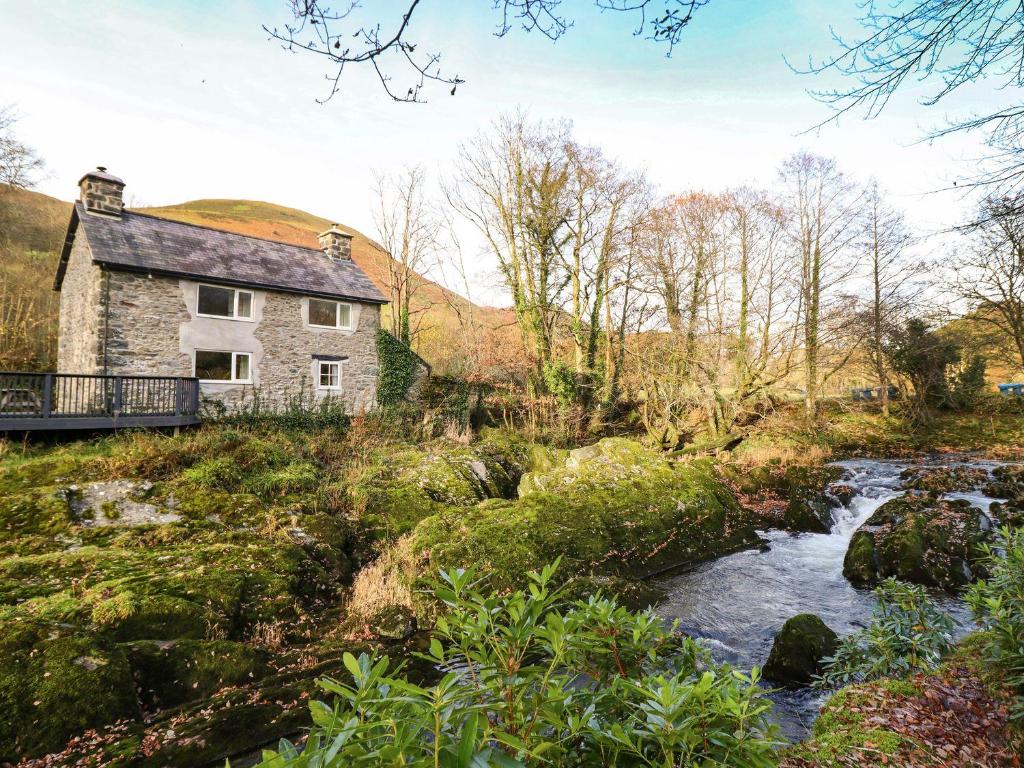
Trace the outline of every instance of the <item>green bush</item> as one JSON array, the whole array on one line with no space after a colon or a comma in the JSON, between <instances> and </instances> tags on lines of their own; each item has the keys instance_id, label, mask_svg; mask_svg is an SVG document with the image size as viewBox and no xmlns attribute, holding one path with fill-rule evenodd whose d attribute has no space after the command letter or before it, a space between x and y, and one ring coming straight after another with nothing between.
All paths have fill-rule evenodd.
<instances>
[{"instance_id":1,"label":"green bush","mask_svg":"<svg viewBox=\"0 0 1024 768\"><path fill-rule=\"evenodd\" d=\"M482 591L472 571L443 572L435 593L447 610L423 659L448 672L433 686L420 687L389 667L389 658L344 657L352 681L321 680L320 687L336 696L334 704L315 700L311 705L315 727L301 752L286 741L264 755L264 768L391 765L472 766L522 766L528 764L558 766L776 766L775 729L766 721L770 706L757 684L757 670L748 676L713 664L694 642L665 627L652 612L632 613L600 596L566 606L552 584L554 565L529 575L529 589L501 595Z\"/></svg>"},{"instance_id":2,"label":"green bush","mask_svg":"<svg viewBox=\"0 0 1024 768\"><path fill-rule=\"evenodd\" d=\"M881 583L874 591L878 599L871 624L867 628L843 638L835 655L824 660L825 671L815 685L819 687L833 687L934 669L952 645L953 619L935 606L922 586L905 583L891 578Z\"/></svg>"},{"instance_id":3,"label":"green bush","mask_svg":"<svg viewBox=\"0 0 1024 768\"><path fill-rule=\"evenodd\" d=\"M1006 682L1014 688L1013 717L1018 720L1024 719L1024 529L1006 527L1000 531L996 546L988 548L986 559L990 569L990 578L974 583L966 596L979 623L987 629L984 650L986 657L1001 673Z\"/></svg>"}]
</instances>

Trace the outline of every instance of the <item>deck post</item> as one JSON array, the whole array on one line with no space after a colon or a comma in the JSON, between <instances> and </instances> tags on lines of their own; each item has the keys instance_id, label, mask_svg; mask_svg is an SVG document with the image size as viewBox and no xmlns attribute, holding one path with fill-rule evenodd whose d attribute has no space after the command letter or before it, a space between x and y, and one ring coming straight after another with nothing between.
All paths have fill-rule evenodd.
<instances>
[{"instance_id":1,"label":"deck post","mask_svg":"<svg viewBox=\"0 0 1024 768\"><path fill-rule=\"evenodd\" d=\"M181 415L183 408L183 379L179 378L174 379L175 394L174 392L175 415Z\"/></svg>"},{"instance_id":2,"label":"deck post","mask_svg":"<svg viewBox=\"0 0 1024 768\"><path fill-rule=\"evenodd\" d=\"M50 417L52 410L52 402L53 374L47 374L44 375L42 407L41 417L45 419Z\"/></svg>"},{"instance_id":3,"label":"deck post","mask_svg":"<svg viewBox=\"0 0 1024 768\"><path fill-rule=\"evenodd\" d=\"M112 416L119 416L122 409L123 397L123 376L115 376L113 383L114 387L113 392Z\"/></svg>"},{"instance_id":4,"label":"deck post","mask_svg":"<svg viewBox=\"0 0 1024 768\"><path fill-rule=\"evenodd\" d=\"M190 415L198 415L199 411L200 387L197 379L191 382Z\"/></svg>"}]
</instances>

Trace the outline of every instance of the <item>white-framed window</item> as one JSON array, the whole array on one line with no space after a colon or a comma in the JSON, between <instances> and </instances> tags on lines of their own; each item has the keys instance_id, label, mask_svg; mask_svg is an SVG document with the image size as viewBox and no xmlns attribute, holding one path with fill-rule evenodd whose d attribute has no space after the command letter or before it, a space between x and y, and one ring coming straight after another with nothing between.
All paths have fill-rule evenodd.
<instances>
[{"instance_id":1,"label":"white-framed window","mask_svg":"<svg viewBox=\"0 0 1024 768\"><path fill-rule=\"evenodd\" d=\"M250 321L253 319L253 292L244 290L219 286L200 284L198 287L196 312L198 316Z\"/></svg>"},{"instance_id":2,"label":"white-framed window","mask_svg":"<svg viewBox=\"0 0 1024 768\"><path fill-rule=\"evenodd\" d=\"M320 389L337 391L341 391L342 373L342 365L341 361L330 361L322 360L318 362L318 386Z\"/></svg>"},{"instance_id":3,"label":"white-framed window","mask_svg":"<svg viewBox=\"0 0 1024 768\"><path fill-rule=\"evenodd\" d=\"M351 330L352 308L350 304L343 302L311 298L308 302L308 322L310 326L314 327Z\"/></svg>"},{"instance_id":4,"label":"white-framed window","mask_svg":"<svg viewBox=\"0 0 1024 768\"><path fill-rule=\"evenodd\" d=\"M247 384L252 382L252 367L251 354L247 352L240 352L209 350L194 350L194 375L203 382L221 382Z\"/></svg>"}]
</instances>

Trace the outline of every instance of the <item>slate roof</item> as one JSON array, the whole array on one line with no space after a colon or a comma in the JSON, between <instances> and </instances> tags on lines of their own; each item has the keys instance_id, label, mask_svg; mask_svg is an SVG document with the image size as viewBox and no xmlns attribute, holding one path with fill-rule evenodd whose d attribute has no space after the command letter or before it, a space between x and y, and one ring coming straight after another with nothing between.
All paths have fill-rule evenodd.
<instances>
[{"instance_id":1,"label":"slate roof","mask_svg":"<svg viewBox=\"0 0 1024 768\"><path fill-rule=\"evenodd\" d=\"M388 301L360 268L352 261L332 261L322 251L127 211L119 218L87 214L80 202L76 201L54 287L59 290L77 227L84 229L94 262L113 269L201 280L226 284L382 304Z\"/></svg>"}]
</instances>

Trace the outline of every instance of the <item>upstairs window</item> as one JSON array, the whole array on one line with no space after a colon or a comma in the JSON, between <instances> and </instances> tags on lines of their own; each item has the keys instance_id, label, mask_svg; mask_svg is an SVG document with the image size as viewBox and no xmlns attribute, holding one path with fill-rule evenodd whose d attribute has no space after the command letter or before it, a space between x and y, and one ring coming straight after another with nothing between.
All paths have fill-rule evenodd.
<instances>
[{"instance_id":1,"label":"upstairs window","mask_svg":"<svg viewBox=\"0 0 1024 768\"><path fill-rule=\"evenodd\" d=\"M196 350L194 358L194 375L202 381L240 383L251 383L251 353L222 351Z\"/></svg>"},{"instance_id":2,"label":"upstairs window","mask_svg":"<svg viewBox=\"0 0 1024 768\"><path fill-rule=\"evenodd\" d=\"M341 390L341 362L337 361L321 361L319 364L319 370L318 385L320 389L331 390Z\"/></svg>"},{"instance_id":3,"label":"upstairs window","mask_svg":"<svg viewBox=\"0 0 1024 768\"><path fill-rule=\"evenodd\" d=\"M310 326L317 327L350 330L351 326L351 305L346 303L312 298L309 301L309 314L308 321Z\"/></svg>"},{"instance_id":4,"label":"upstairs window","mask_svg":"<svg viewBox=\"0 0 1024 768\"><path fill-rule=\"evenodd\" d=\"M210 285L200 285L198 289L197 308L197 314L203 316L242 320L252 320L253 293L249 291Z\"/></svg>"}]
</instances>

